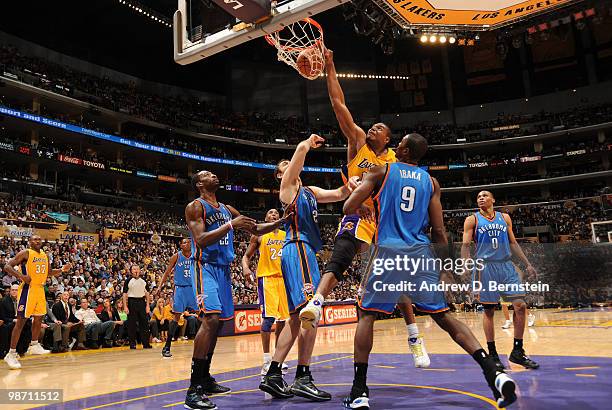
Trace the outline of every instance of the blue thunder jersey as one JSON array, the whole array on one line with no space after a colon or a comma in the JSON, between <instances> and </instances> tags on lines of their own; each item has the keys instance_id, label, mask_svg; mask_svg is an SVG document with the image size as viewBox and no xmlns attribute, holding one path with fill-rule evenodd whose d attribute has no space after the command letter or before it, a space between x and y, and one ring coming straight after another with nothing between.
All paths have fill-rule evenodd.
<instances>
[{"instance_id":1,"label":"blue thunder jersey","mask_svg":"<svg viewBox=\"0 0 612 410\"><path fill-rule=\"evenodd\" d=\"M510 260L511 255L508 232L508 226L501 212L496 212L494 217L491 221L479 212L475 214L476 222L474 237L476 244L476 257L480 259L492 261L499 261Z\"/></svg>"},{"instance_id":2,"label":"blue thunder jersey","mask_svg":"<svg viewBox=\"0 0 612 410\"><path fill-rule=\"evenodd\" d=\"M235 257L233 242L233 232L231 229L227 234L218 241L204 248L198 247L191 232L191 239L192 259L198 260L202 262L217 265L230 265ZM232 215L225 205L219 203L219 207L216 208L203 199L197 198L204 210L203 218L206 232L212 231L232 220Z\"/></svg>"},{"instance_id":3,"label":"blue thunder jersey","mask_svg":"<svg viewBox=\"0 0 612 410\"><path fill-rule=\"evenodd\" d=\"M286 231L285 246L291 243L300 242L307 243L316 253L322 248L322 242L317 220L318 211L316 198L313 192L307 187L300 186L299 190L292 203L286 207L287 212L294 210L294 216L284 224L284 230Z\"/></svg>"},{"instance_id":4,"label":"blue thunder jersey","mask_svg":"<svg viewBox=\"0 0 612 410\"><path fill-rule=\"evenodd\" d=\"M373 197L377 222L377 230L373 241L380 246L395 246L429 244L430 240L426 233L429 223L429 215L428 210L431 197L433 193L433 185L430 175L419 167L400 162L388 164L383 182L377 194Z\"/></svg>"},{"instance_id":5,"label":"blue thunder jersey","mask_svg":"<svg viewBox=\"0 0 612 410\"><path fill-rule=\"evenodd\" d=\"M174 282L175 286L192 286L192 281L190 272L191 264L192 260L184 256L182 252L179 251L177 261L174 267Z\"/></svg>"}]
</instances>

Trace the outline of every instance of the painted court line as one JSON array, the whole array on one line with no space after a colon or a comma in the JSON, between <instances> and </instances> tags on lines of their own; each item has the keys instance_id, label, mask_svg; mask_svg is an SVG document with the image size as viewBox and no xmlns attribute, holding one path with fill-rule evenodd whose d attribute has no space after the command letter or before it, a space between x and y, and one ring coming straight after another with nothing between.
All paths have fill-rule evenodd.
<instances>
[{"instance_id":1,"label":"painted court line","mask_svg":"<svg viewBox=\"0 0 612 410\"><path fill-rule=\"evenodd\" d=\"M566 370L571 371L584 370L598 369L601 367L599 366L586 366L584 367L567 367L563 369Z\"/></svg>"}]
</instances>

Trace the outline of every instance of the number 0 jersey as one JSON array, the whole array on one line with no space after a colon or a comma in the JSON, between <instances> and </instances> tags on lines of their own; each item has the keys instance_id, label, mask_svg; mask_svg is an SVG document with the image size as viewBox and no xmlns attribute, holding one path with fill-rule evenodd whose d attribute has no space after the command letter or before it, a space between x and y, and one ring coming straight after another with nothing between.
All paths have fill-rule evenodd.
<instances>
[{"instance_id":1,"label":"number 0 jersey","mask_svg":"<svg viewBox=\"0 0 612 410\"><path fill-rule=\"evenodd\" d=\"M206 263L217 265L230 265L235 257L233 241L233 231L231 230L217 242L209 245L204 248L200 248L197 244L192 233L190 231L191 239L192 259ZM205 231L208 232L216 229L228 222L232 220L232 215L225 205L220 203L218 207L215 207L200 197L196 199L202 206Z\"/></svg>"},{"instance_id":2,"label":"number 0 jersey","mask_svg":"<svg viewBox=\"0 0 612 410\"><path fill-rule=\"evenodd\" d=\"M28 259L21 267L22 274L30 276L31 279L30 286L41 286L45 284L48 276L49 262L48 257L44 251L37 252L29 247L28 250Z\"/></svg>"},{"instance_id":3,"label":"number 0 jersey","mask_svg":"<svg viewBox=\"0 0 612 410\"><path fill-rule=\"evenodd\" d=\"M476 243L476 257L488 261L503 261L510 260L511 256L508 233L508 226L502 214L496 211L494 215L493 219L488 219L479 212L475 214L476 221L476 225L474 229L474 239Z\"/></svg>"},{"instance_id":4,"label":"number 0 jersey","mask_svg":"<svg viewBox=\"0 0 612 410\"><path fill-rule=\"evenodd\" d=\"M256 274L258 278L277 275L282 275L281 266L282 249L286 236L285 231L279 230L276 233L273 231L260 237L259 253L259 257Z\"/></svg>"},{"instance_id":5,"label":"number 0 jersey","mask_svg":"<svg viewBox=\"0 0 612 410\"><path fill-rule=\"evenodd\" d=\"M433 191L433 185L430 175L419 167L399 162L388 164L383 182L377 194L373 197L377 221L377 230L375 234L374 242L379 245L392 247L397 246L410 245L429 244L430 240L426 232L429 225L429 204Z\"/></svg>"}]
</instances>

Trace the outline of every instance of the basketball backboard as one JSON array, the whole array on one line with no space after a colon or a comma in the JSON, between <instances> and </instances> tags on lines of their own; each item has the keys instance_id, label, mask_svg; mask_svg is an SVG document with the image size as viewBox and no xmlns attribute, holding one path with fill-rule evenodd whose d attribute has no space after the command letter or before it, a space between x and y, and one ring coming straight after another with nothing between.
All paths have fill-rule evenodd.
<instances>
[{"instance_id":1,"label":"basketball backboard","mask_svg":"<svg viewBox=\"0 0 612 410\"><path fill-rule=\"evenodd\" d=\"M232 26L213 33L202 33L201 38L195 40L189 37L187 23L190 18L189 13L191 8L187 4L187 0L178 0L178 9L175 13L173 21L174 51L174 58L177 63L184 65L198 61L256 38L262 37L282 29L286 26L305 18L310 17L345 3L350 0L288 0L276 2L272 2L271 14L260 23L250 24L238 22ZM226 3L231 0L225 0Z\"/></svg>"}]
</instances>

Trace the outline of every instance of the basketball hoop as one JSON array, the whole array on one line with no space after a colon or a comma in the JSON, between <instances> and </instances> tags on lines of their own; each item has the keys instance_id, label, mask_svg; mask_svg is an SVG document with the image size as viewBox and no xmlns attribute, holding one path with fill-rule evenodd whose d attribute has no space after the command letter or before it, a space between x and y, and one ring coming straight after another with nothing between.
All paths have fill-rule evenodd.
<instances>
[{"instance_id":1,"label":"basketball hoop","mask_svg":"<svg viewBox=\"0 0 612 410\"><path fill-rule=\"evenodd\" d=\"M323 40L323 31L321 26L317 22L310 18L306 18L288 25L281 30L265 36L268 43L278 49L277 55L278 60L283 62L292 67L304 77L310 80L314 80L322 74L325 66L325 59L324 55L325 47Z\"/></svg>"}]
</instances>

